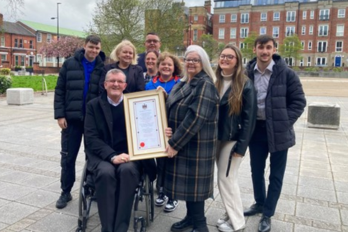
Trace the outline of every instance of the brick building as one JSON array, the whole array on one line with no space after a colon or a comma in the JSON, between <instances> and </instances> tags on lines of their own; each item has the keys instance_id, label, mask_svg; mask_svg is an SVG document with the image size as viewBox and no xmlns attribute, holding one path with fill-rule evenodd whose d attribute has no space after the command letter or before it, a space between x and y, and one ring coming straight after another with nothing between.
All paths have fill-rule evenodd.
<instances>
[{"instance_id":1,"label":"brick building","mask_svg":"<svg viewBox=\"0 0 348 232\"><path fill-rule=\"evenodd\" d=\"M215 1L213 24L213 35L216 40L222 43L231 43L240 47L244 46L243 41L251 31L260 34L268 34L273 36L280 45L285 37L297 34L302 44L303 48L300 60L289 60L289 64L297 66L337 66L335 67L347 66L348 62L348 35L347 31L348 23L347 18L348 0L321 0L315 1L299 0L295 1L291 0L244 0L240 1Z\"/></svg>"},{"instance_id":2,"label":"brick building","mask_svg":"<svg viewBox=\"0 0 348 232\"><path fill-rule=\"evenodd\" d=\"M16 66L32 66L35 58L36 52L36 42L35 35L28 30L17 23L4 21L2 13L0 16L0 54L1 58L0 66L12 68Z\"/></svg>"}]
</instances>

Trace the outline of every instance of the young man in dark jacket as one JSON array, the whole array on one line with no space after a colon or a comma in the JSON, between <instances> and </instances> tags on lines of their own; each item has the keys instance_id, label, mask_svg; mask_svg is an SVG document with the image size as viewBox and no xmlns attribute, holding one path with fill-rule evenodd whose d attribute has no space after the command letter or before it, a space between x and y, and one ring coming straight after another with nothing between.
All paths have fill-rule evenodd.
<instances>
[{"instance_id":1,"label":"young man in dark jacket","mask_svg":"<svg viewBox=\"0 0 348 232\"><path fill-rule=\"evenodd\" d=\"M275 41L271 36L265 35L261 35L255 40L254 49L256 56L255 60L250 61L247 67L248 76L254 83L257 94L257 105L258 105L256 126L252 137L249 144L251 170L255 202L249 209L244 212L244 216L251 216L261 212L263 214L258 227L259 232L267 232L271 230L271 222L270 218L274 215L275 210L281 191L286 165L288 149L295 144L295 135L293 125L303 112L306 105L305 95L299 78L294 71L289 68L281 57L276 54ZM264 172L266 160L270 152L270 173L268 190L266 195Z\"/></svg>"},{"instance_id":2,"label":"young man in dark jacket","mask_svg":"<svg viewBox=\"0 0 348 232\"><path fill-rule=\"evenodd\" d=\"M56 207L60 209L65 207L72 198L70 193L75 181L75 165L81 142L84 129L85 106L88 101L98 96L99 92L98 85L104 63L105 56L101 49L101 41L99 37L94 35L89 35L85 41L84 48L79 50L71 57L64 62L59 74L55 90L54 101L54 118L57 119L59 127L62 129L61 134L61 187L62 191L61 195L56 203Z\"/></svg>"}]
</instances>

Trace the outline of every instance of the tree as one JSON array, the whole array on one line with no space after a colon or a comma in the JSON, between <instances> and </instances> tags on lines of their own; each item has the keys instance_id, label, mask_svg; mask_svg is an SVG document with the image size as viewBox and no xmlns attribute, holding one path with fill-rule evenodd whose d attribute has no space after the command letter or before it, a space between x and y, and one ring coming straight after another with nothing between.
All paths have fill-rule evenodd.
<instances>
[{"instance_id":1,"label":"tree","mask_svg":"<svg viewBox=\"0 0 348 232\"><path fill-rule=\"evenodd\" d=\"M248 36L248 37L245 38L243 42L243 47L241 48L241 52L243 56L243 58L247 58L249 60L253 59L255 56L254 51L253 53L254 43L258 35L254 32L250 32Z\"/></svg>"},{"instance_id":2,"label":"tree","mask_svg":"<svg viewBox=\"0 0 348 232\"><path fill-rule=\"evenodd\" d=\"M59 40L55 40L49 43L44 44L40 49L39 52L43 54L47 57L63 57L67 58L73 55L76 50L83 47L84 43L85 42L81 39L77 37L60 37Z\"/></svg>"},{"instance_id":3,"label":"tree","mask_svg":"<svg viewBox=\"0 0 348 232\"><path fill-rule=\"evenodd\" d=\"M88 33L91 34L97 34L101 37L103 51L109 54L113 50L114 46L121 42L122 40L127 39L131 41L136 47L143 43L143 31L144 9L145 3L141 0L100 0L97 4L93 17L92 22L89 26Z\"/></svg>"},{"instance_id":4,"label":"tree","mask_svg":"<svg viewBox=\"0 0 348 232\"><path fill-rule=\"evenodd\" d=\"M213 60L218 52L218 43L213 37L211 34L205 34L203 35L202 35L199 41L199 45L202 46L209 56L211 61L212 60Z\"/></svg>"},{"instance_id":5,"label":"tree","mask_svg":"<svg viewBox=\"0 0 348 232\"><path fill-rule=\"evenodd\" d=\"M283 40L283 44L280 45L279 50L279 54L288 62L292 59L299 59L301 58L301 54L300 51L302 50L302 46L301 42L296 34L295 34L292 36L287 37ZM292 65L292 62L290 62L290 65Z\"/></svg>"},{"instance_id":6,"label":"tree","mask_svg":"<svg viewBox=\"0 0 348 232\"><path fill-rule=\"evenodd\" d=\"M184 4L180 2L176 2L173 0L147 0L145 4L145 34L149 32L156 32L161 39L162 44L161 49L164 50L174 51L176 47L182 46L183 44L184 31L188 24L187 19L184 14Z\"/></svg>"},{"instance_id":7,"label":"tree","mask_svg":"<svg viewBox=\"0 0 348 232\"><path fill-rule=\"evenodd\" d=\"M6 7L9 12L10 17L16 18L17 12L21 12L21 9L24 5L24 0L4 0L6 3L7 1L7 3Z\"/></svg>"}]
</instances>

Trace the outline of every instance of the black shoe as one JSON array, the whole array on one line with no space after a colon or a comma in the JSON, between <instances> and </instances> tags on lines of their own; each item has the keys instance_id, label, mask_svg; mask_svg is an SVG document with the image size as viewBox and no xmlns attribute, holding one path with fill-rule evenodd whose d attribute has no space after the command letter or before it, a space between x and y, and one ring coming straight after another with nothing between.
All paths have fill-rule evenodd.
<instances>
[{"instance_id":1,"label":"black shoe","mask_svg":"<svg viewBox=\"0 0 348 232\"><path fill-rule=\"evenodd\" d=\"M264 212L263 211L263 206L256 203L257 204L254 204L248 209L244 211L244 216L252 216L256 214Z\"/></svg>"},{"instance_id":2,"label":"black shoe","mask_svg":"<svg viewBox=\"0 0 348 232\"><path fill-rule=\"evenodd\" d=\"M186 216L184 219L178 222L174 223L171 227L171 231L174 232L181 232L186 230L190 228L193 228L193 223L192 219Z\"/></svg>"},{"instance_id":3,"label":"black shoe","mask_svg":"<svg viewBox=\"0 0 348 232\"><path fill-rule=\"evenodd\" d=\"M206 227L202 228L197 228L192 230L191 232L209 232L208 228Z\"/></svg>"},{"instance_id":4,"label":"black shoe","mask_svg":"<svg viewBox=\"0 0 348 232\"><path fill-rule=\"evenodd\" d=\"M72 200L72 197L70 193L66 193L62 192L60 197L59 198L56 203L56 208L61 209L66 207L68 202Z\"/></svg>"},{"instance_id":5,"label":"black shoe","mask_svg":"<svg viewBox=\"0 0 348 232\"><path fill-rule=\"evenodd\" d=\"M270 232L271 230L271 221L270 217L264 216L263 215L259 223L258 230L260 232Z\"/></svg>"}]
</instances>

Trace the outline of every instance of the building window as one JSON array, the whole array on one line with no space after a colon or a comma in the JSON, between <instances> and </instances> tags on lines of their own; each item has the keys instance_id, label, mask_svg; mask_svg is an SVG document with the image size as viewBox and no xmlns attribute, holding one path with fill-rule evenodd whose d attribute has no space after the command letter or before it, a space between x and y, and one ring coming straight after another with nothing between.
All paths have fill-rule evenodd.
<instances>
[{"instance_id":1,"label":"building window","mask_svg":"<svg viewBox=\"0 0 348 232\"><path fill-rule=\"evenodd\" d=\"M314 19L314 10L311 10L310 13L310 19Z\"/></svg>"},{"instance_id":2,"label":"building window","mask_svg":"<svg viewBox=\"0 0 348 232\"><path fill-rule=\"evenodd\" d=\"M260 35L264 35L268 33L267 32L266 27L260 27Z\"/></svg>"},{"instance_id":3,"label":"building window","mask_svg":"<svg viewBox=\"0 0 348 232\"><path fill-rule=\"evenodd\" d=\"M259 20L263 21L267 21L267 13L263 12L262 14L261 12L261 19Z\"/></svg>"},{"instance_id":4,"label":"building window","mask_svg":"<svg viewBox=\"0 0 348 232\"><path fill-rule=\"evenodd\" d=\"M19 66L19 56L15 55L15 66Z\"/></svg>"},{"instance_id":5,"label":"building window","mask_svg":"<svg viewBox=\"0 0 348 232\"><path fill-rule=\"evenodd\" d=\"M344 36L344 25L337 25L336 36Z\"/></svg>"},{"instance_id":6,"label":"building window","mask_svg":"<svg viewBox=\"0 0 348 232\"><path fill-rule=\"evenodd\" d=\"M305 20L307 17L307 11L303 11L302 19Z\"/></svg>"},{"instance_id":7,"label":"building window","mask_svg":"<svg viewBox=\"0 0 348 232\"><path fill-rule=\"evenodd\" d=\"M220 28L219 31L218 39L219 38L220 39L224 39L225 29L224 28Z\"/></svg>"},{"instance_id":8,"label":"building window","mask_svg":"<svg viewBox=\"0 0 348 232\"><path fill-rule=\"evenodd\" d=\"M41 33L37 33L37 42L42 42L42 34Z\"/></svg>"},{"instance_id":9,"label":"building window","mask_svg":"<svg viewBox=\"0 0 348 232\"><path fill-rule=\"evenodd\" d=\"M303 57L301 57L300 64L301 68L303 66L304 60L303 62Z\"/></svg>"},{"instance_id":10,"label":"building window","mask_svg":"<svg viewBox=\"0 0 348 232\"><path fill-rule=\"evenodd\" d=\"M235 39L236 37L236 28L230 28L230 37L231 39Z\"/></svg>"},{"instance_id":11,"label":"building window","mask_svg":"<svg viewBox=\"0 0 348 232\"><path fill-rule=\"evenodd\" d=\"M47 43L50 43L52 39L52 35L51 34L47 34Z\"/></svg>"},{"instance_id":12,"label":"building window","mask_svg":"<svg viewBox=\"0 0 348 232\"><path fill-rule=\"evenodd\" d=\"M318 43L318 47L317 52L326 52L327 50L327 42L325 41L319 41Z\"/></svg>"},{"instance_id":13,"label":"building window","mask_svg":"<svg viewBox=\"0 0 348 232\"><path fill-rule=\"evenodd\" d=\"M249 23L249 13L242 13L241 16L241 23Z\"/></svg>"},{"instance_id":14,"label":"building window","mask_svg":"<svg viewBox=\"0 0 348 232\"><path fill-rule=\"evenodd\" d=\"M308 50L312 50L312 41L309 41L308 44Z\"/></svg>"},{"instance_id":15,"label":"building window","mask_svg":"<svg viewBox=\"0 0 348 232\"><path fill-rule=\"evenodd\" d=\"M326 57L318 57L317 60L317 65L320 66L326 66Z\"/></svg>"},{"instance_id":16,"label":"building window","mask_svg":"<svg viewBox=\"0 0 348 232\"><path fill-rule=\"evenodd\" d=\"M327 25L319 25L318 30L318 36L327 36L328 34L328 30L329 26Z\"/></svg>"},{"instance_id":17,"label":"building window","mask_svg":"<svg viewBox=\"0 0 348 232\"><path fill-rule=\"evenodd\" d=\"M342 52L343 50L343 42L341 41L336 41L336 52Z\"/></svg>"},{"instance_id":18,"label":"building window","mask_svg":"<svg viewBox=\"0 0 348 232\"><path fill-rule=\"evenodd\" d=\"M52 63L53 62L53 58L51 57L45 57L47 63Z\"/></svg>"},{"instance_id":19,"label":"building window","mask_svg":"<svg viewBox=\"0 0 348 232\"><path fill-rule=\"evenodd\" d=\"M0 45L1 47L5 47L5 37L1 37L1 41Z\"/></svg>"},{"instance_id":20,"label":"building window","mask_svg":"<svg viewBox=\"0 0 348 232\"><path fill-rule=\"evenodd\" d=\"M312 57L308 56L307 61L307 66L311 66L311 58Z\"/></svg>"},{"instance_id":21,"label":"building window","mask_svg":"<svg viewBox=\"0 0 348 232\"><path fill-rule=\"evenodd\" d=\"M345 18L345 9L338 9L338 16L336 17L341 18Z\"/></svg>"},{"instance_id":22,"label":"building window","mask_svg":"<svg viewBox=\"0 0 348 232\"><path fill-rule=\"evenodd\" d=\"M310 25L309 28L309 35L313 35L313 25Z\"/></svg>"},{"instance_id":23,"label":"building window","mask_svg":"<svg viewBox=\"0 0 348 232\"><path fill-rule=\"evenodd\" d=\"M286 21L289 22L295 22L296 15L296 11L287 11Z\"/></svg>"},{"instance_id":24,"label":"building window","mask_svg":"<svg viewBox=\"0 0 348 232\"><path fill-rule=\"evenodd\" d=\"M329 20L329 13L330 13L329 9L322 9L324 10L320 10L319 13L319 20Z\"/></svg>"},{"instance_id":25,"label":"building window","mask_svg":"<svg viewBox=\"0 0 348 232\"><path fill-rule=\"evenodd\" d=\"M240 38L244 38L248 37L248 28L241 28L240 31Z\"/></svg>"},{"instance_id":26,"label":"building window","mask_svg":"<svg viewBox=\"0 0 348 232\"><path fill-rule=\"evenodd\" d=\"M1 61L6 61L6 54L1 54Z\"/></svg>"},{"instance_id":27,"label":"building window","mask_svg":"<svg viewBox=\"0 0 348 232\"><path fill-rule=\"evenodd\" d=\"M197 41L198 33L197 29L194 29L193 34L193 41Z\"/></svg>"},{"instance_id":28,"label":"building window","mask_svg":"<svg viewBox=\"0 0 348 232\"><path fill-rule=\"evenodd\" d=\"M305 48L305 42L303 41L301 41L302 50L306 49Z\"/></svg>"},{"instance_id":29,"label":"building window","mask_svg":"<svg viewBox=\"0 0 348 232\"><path fill-rule=\"evenodd\" d=\"M19 39L19 47L22 48L23 48L23 40L21 39Z\"/></svg>"},{"instance_id":30,"label":"building window","mask_svg":"<svg viewBox=\"0 0 348 232\"><path fill-rule=\"evenodd\" d=\"M219 23L225 23L225 15L219 15Z\"/></svg>"},{"instance_id":31,"label":"building window","mask_svg":"<svg viewBox=\"0 0 348 232\"><path fill-rule=\"evenodd\" d=\"M231 17L231 22L237 22L237 14L232 14Z\"/></svg>"},{"instance_id":32,"label":"building window","mask_svg":"<svg viewBox=\"0 0 348 232\"><path fill-rule=\"evenodd\" d=\"M273 21L279 21L280 19L280 12L274 12L273 15Z\"/></svg>"},{"instance_id":33,"label":"building window","mask_svg":"<svg viewBox=\"0 0 348 232\"><path fill-rule=\"evenodd\" d=\"M278 38L279 36L279 27L273 27L273 31L272 35L274 38Z\"/></svg>"},{"instance_id":34,"label":"building window","mask_svg":"<svg viewBox=\"0 0 348 232\"><path fill-rule=\"evenodd\" d=\"M21 60L20 64L21 66L25 66L25 56L21 56Z\"/></svg>"},{"instance_id":35,"label":"building window","mask_svg":"<svg viewBox=\"0 0 348 232\"><path fill-rule=\"evenodd\" d=\"M295 26L287 26L286 28L286 32L285 36L288 37L289 36L293 36L295 32Z\"/></svg>"},{"instance_id":36,"label":"building window","mask_svg":"<svg viewBox=\"0 0 348 232\"><path fill-rule=\"evenodd\" d=\"M14 41L15 43L14 42L14 47L18 47L18 39L15 39Z\"/></svg>"},{"instance_id":37,"label":"building window","mask_svg":"<svg viewBox=\"0 0 348 232\"><path fill-rule=\"evenodd\" d=\"M242 49L246 48L246 44L241 42L240 45L240 49Z\"/></svg>"},{"instance_id":38,"label":"building window","mask_svg":"<svg viewBox=\"0 0 348 232\"><path fill-rule=\"evenodd\" d=\"M33 41L31 39L29 42L29 48L33 49Z\"/></svg>"},{"instance_id":39,"label":"building window","mask_svg":"<svg viewBox=\"0 0 348 232\"><path fill-rule=\"evenodd\" d=\"M194 21L198 21L198 15L194 15Z\"/></svg>"},{"instance_id":40,"label":"building window","mask_svg":"<svg viewBox=\"0 0 348 232\"><path fill-rule=\"evenodd\" d=\"M306 26L302 26L301 31L301 35L305 35L306 33Z\"/></svg>"}]
</instances>

